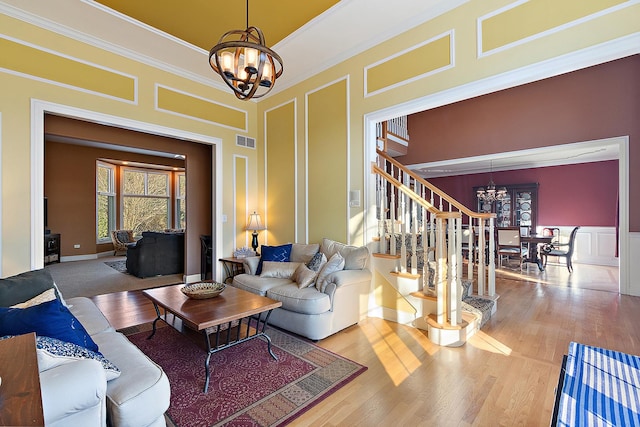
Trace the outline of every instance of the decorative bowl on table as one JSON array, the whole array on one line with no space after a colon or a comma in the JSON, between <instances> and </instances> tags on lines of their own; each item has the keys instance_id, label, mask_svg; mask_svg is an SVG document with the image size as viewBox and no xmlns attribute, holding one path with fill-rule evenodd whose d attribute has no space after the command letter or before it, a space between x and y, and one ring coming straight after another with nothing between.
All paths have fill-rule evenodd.
<instances>
[{"instance_id":1,"label":"decorative bowl on table","mask_svg":"<svg viewBox=\"0 0 640 427\"><path fill-rule=\"evenodd\" d=\"M216 282L200 282L196 283L190 284L181 288L181 291L188 297L194 299L206 299L216 297L224 290L226 286L222 283Z\"/></svg>"}]
</instances>

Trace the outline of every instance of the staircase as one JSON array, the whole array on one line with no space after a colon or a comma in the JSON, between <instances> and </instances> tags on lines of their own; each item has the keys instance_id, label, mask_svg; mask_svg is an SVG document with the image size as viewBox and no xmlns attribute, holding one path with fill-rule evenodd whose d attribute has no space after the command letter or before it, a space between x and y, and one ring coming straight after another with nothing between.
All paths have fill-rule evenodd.
<instances>
[{"instance_id":1,"label":"staircase","mask_svg":"<svg viewBox=\"0 0 640 427\"><path fill-rule=\"evenodd\" d=\"M431 341L439 345L456 346L464 344L497 309L495 289L494 228L495 214L474 212L414 173L378 148L376 161L372 166L372 172L376 178L376 197L378 233L371 246L376 287L371 314L426 330ZM378 147L385 147L391 126L381 126Z\"/></svg>"}]
</instances>

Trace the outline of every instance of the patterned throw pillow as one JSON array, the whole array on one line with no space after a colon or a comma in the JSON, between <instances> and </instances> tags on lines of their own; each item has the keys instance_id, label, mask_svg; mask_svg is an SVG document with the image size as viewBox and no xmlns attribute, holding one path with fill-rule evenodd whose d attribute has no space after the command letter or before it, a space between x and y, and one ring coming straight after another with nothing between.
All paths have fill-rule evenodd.
<instances>
[{"instance_id":1,"label":"patterned throw pillow","mask_svg":"<svg viewBox=\"0 0 640 427\"><path fill-rule=\"evenodd\" d=\"M106 359L103 355L72 343L66 342L53 338L42 336L36 336L36 348L39 372L42 372L63 364L70 363L77 360L88 359L99 361L105 371L107 381L119 377L122 372L113 363ZM0 338L0 340L12 337L10 336L5 336Z\"/></svg>"},{"instance_id":2,"label":"patterned throw pillow","mask_svg":"<svg viewBox=\"0 0 640 427\"><path fill-rule=\"evenodd\" d=\"M119 230L121 231L116 231L116 237L119 242L125 243L129 243L130 241L129 236L129 232L124 230Z\"/></svg>"},{"instance_id":3,"label":"patterned throw pillow","mask_svg":"<svg viewBox=\"0 0 640 427\"><path fill-rule=\"evenodd\" d=\"M327 262L326 256L323 253L319 252L317 252L306 265L309 269L313 271L318 272L323 265Z\"/></svg>"},{"instance_id":4,"label":"patterned throw pillow","mask_svg":"<svg viewBox=\"0 0 640 427\"><path fill-rule=\"evenodd\" d=\"M284 244L286 245L275 246L271 246L261 245L261 257L256 271L256 275L260 275L262 271L262 267L263 261L286 262L290 261L290 256L292 244Z\"/></svg>"}]
</instances>

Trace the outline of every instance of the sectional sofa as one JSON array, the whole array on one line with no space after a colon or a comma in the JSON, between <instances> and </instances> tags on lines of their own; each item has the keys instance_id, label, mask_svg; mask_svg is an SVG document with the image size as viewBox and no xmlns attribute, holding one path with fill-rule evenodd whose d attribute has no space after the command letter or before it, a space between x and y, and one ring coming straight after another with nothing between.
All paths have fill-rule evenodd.
<instances>
[{"instance_id":1,"label":"sectional sofa","mask_svg":"<svg viewBox=\"0 0 640 427\"><path fill-rule=\"evenodd\" d=\"M87 427L98 426L157 427L166 425L164 415L169 406L170 388L168 379L163 370L120 333L115 331L103 314L91 300L83 297L71 298L65 301L48 272L44 270L37 270L0 280L0 339L30 332L36 332L36 345L44 416L46 427Z\"/></svg>"}]
</instances>

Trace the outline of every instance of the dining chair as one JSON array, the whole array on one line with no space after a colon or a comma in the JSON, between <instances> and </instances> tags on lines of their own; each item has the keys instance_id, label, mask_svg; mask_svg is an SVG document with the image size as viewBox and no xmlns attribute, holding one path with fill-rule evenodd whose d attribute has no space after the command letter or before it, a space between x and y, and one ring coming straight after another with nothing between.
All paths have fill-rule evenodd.
<instances>
[{"instance_id":1,"label":"dining chair","mask_svg":"<svg viewBox=\"0 0 640 427\"><path fill-rule=\"evenodd\" d=\"M520 239L520 227L504 227L502 228L497 228L497 243L498 265L501 268L503 258L508 259L512 257L518 257L520 267L522 267L523 251Z\"/></svg>"},{"instance_id":2,"label":"dining chair","mask_svg":"<svg viewBox=\"0 0 640 427\"><path fill-rule=\"evenodd\" d=\"M545 250L541 251L541 255L543 259L543 265L546 266L548 256L554 256L566 259L566 263L569 273L573 272L572 261L572 256L574 251L575 245L575 240L577 232L580 227L576 226L571 232L569 239L567 243L554 243L553 240L551 244L547 245Z\"/></svg>"}]
</instances>

